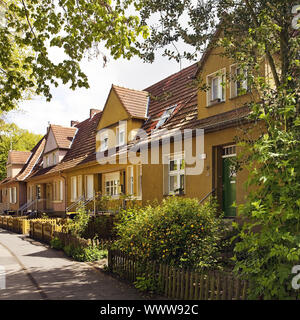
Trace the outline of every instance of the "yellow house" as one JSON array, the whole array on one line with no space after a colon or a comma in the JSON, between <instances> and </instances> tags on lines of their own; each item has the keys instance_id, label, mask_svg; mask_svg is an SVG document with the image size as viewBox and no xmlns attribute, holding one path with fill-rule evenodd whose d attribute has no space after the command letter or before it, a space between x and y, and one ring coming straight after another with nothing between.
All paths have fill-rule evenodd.
<instances>
[{"instance_id":1,"label":"yellow house","mask_svg":"<svg viewBox=\"0 0 300 320\"><path fill-rule=\"evenodd\" d=\"M135 90L112 85L103 110L91 109L89 118L81 122L71 121L70 127L50 125L44 143L43 151L24 181L26 182L27 203L35 201L37 210L63 214L67 211L74 211L79 201L89 202L102 196L108 196L115 201L126 195L144 204L156 200L160 201L168 196L195 197L203 201L212 195L216 196L226 217L236 217L236 210L232 205L235 201L239 204L244 201L246 194L243 185L248 176L246 171L235 172L233 164L240 150L235 143L235 138L246 133L252 136L260 133L262 129L247 120L249 112L248 101L258 100L258 94L251 89L247 81L247 71L233 61L222 56L222 48L212 46L200 61L142 90ZM262 64L262 74L269 77L268 64ZM204 84L207 90L199 90L199 83ZM249 129L255 127L251 134Z\"/></svg>"}]
</instances>

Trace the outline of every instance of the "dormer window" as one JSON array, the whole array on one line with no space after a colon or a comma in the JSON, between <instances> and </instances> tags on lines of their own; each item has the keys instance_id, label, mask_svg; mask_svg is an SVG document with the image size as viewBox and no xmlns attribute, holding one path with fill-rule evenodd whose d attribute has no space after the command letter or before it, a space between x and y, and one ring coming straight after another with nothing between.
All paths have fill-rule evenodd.
<instances>
[{"instance_id":1,"label":"dormer window","mask_svg":"<svg viewBox=\"0 0 300 320\"><path fill-rule=\"evenodd\" d=\"M161 117L158 122L156 126L156 128L158 128L162 126L169 118L174 111L176 107L176 105L172 105L174 106L171 106L166 109Z\"/></svg>"}]
</instances>

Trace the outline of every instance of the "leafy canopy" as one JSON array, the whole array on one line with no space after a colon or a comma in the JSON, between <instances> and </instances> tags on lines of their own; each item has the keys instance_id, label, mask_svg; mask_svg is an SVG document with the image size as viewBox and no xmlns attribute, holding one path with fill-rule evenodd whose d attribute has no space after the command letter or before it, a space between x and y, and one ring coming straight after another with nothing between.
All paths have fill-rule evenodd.
<instances>
[{"instance_id":1,"label":"leafy canopy","mask_svg":"<svg viewBox=\"0 0 300 320\"><path fill-rule=\"evenodd\" d=\"M51 98L50 84L58 86L60 80L63 84L70 83L70 88L84 87L88 88L88 79L79 66L79 62L87 55L91 56L99 54L99 44L103 44L108 49L111 56L116 59L120 57L129 59L138 52L135 42L139 36L147 37L149 31L145 26L141 25L138 17L128 13L129 5L134 1L106 0L61 0L57 1L47 0L42 1L34 0L0 0L0 110L9 110L15 107L18 101L27 97L32 93L45 96L49 102ZM60 61L54 61L49 56L50 48L57 48L57 57L61 57Z\"/></svg>"},{"instance_id":2,"label":"leafy canopy","mask_svg":"<svg viewBox=\"0 0 300 320\"><path fill-rule=\"evenodd\" d=\"M5 123L1 118L0 123L0 181L6 177L6 164L9 150L26 151L30 151L38 142L43 136L32 133L27 130L19 128L16 124L12 123Z\"/></svg>"}]
</instances>

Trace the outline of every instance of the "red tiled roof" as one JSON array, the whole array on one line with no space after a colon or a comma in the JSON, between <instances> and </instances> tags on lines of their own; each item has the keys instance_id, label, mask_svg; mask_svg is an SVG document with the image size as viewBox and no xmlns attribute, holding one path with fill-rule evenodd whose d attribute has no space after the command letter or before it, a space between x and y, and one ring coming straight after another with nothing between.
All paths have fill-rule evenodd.
<instances>
[{"instance_id":1,"label":"red tiled roof","mask_svg":"<svg viewBox=\"0 0 300 320\"><path fill-rule=\"evenodd\" d=\"M125 109L132 117L137 118L145 119L147 117L148 97L148 92L144 91L140 91L126 88L114 85L112 85L112 87L116 93Z\"/></svg>"},{"instance_id":2,"label":"red tiled roof","mask_svg":"<svg viewBox=\"0 0 300 320\"><path fill-rule=\"evenodd\" d=\"M51 124L50 126L54 135L56 141L58 146L58 148L67 149L69 149L73 140L74 136L76 132L76 128L74 127L63 127L59 125L57 125Z\"/></svg>"},{"instance_id":3,"label":"red tiled roof","mask_svg":"<svg viewBox=\"0 0 300 320\"><path fill-rule=\"evenodd\" d=\"M59 164L45 168L42 168L41 165L42 159L38 162L32 174L27 178L37 177L42 175L55 173L64 170L72 168L77 166L83 164L96 160L96 139L97 127L102 114L101 112L95 114L92 118L89 118L77 124L74 128L78 130L74 138L71 148L67 152L64 158Z\"/></svg>"},{"instance_id":4,"label":"red tiled roof","mask_svg":"<svg viewBox=\"0 0 300 320\"><path fill-rule=\"evenodd\" d=\"M149 118L142 127L148 132L152 129L154 129L159 119L168 107L176 105L176 107L171 116L164 126L166 126L172 119L177 118L177 114L181 109L188 110L192 109L194 111L197 106L197 85L195 79L195 75L199 65L196 63L168 77L145 89L150 95L150 101L148 109L148 114Z\"/></svg>"},{"instance_id":5,"label":"red tiled roof","mask_svg":"<svg viewBox=\"0 0 300 320\"><path fill-rule=\"evenodd\" d=\"M25 164L30 156L31 154L31 152L29 151L17 151L13 150L8 152L8 159L7 163L14 164Z\"/></svg>"},{"instance_id":6,"label":"red tiled roof","mask_svg":"<svg viewBox=\"0 0 300 320\"><path fill-rule=\"evenodd\" d=\"M21 170L16 176L12 178L8 178L8 177L1 181L0 184L4 184L13 182L18 181L22 181L29 175L39 159L43 151L45 144L45 137L43 137L30 152L26 152L29 154L29 158L27 158L27 162L26 162Z\"/></svg>"},{"instance_id":7,"label":"red tiled roof","mask_svg":"<svg viewBox=\"0 0 300 320\"><path fill-rule=\"evenodd\" d=\"M16 177L17 180L24 180L32 171L34 167L38 162L41 157L42 154L45 146L46 140L44 136L32 150L31 155L31 156L28 161L27 165L23 167L23 168L20 172Z\"/></svg>"}]
</instances>

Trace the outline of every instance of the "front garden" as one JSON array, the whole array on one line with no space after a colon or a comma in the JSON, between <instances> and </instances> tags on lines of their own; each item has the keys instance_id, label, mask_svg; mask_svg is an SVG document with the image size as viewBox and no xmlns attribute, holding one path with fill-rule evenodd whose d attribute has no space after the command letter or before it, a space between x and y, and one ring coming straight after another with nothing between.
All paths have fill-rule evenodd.
<instances>
[{"instance_id":1,"label":"front garden","mask_svg":"<svg viewBox=\"0 0 300 320\"><path fill-rule=\"evenodd\" d=\"M247 250L241 251L238 227L234 229L221 215L213 199L199 205L198 200L178 197L169 197L160 204L152 204L142 207L137 205L121 210L113 216L91 217L83 207L78 208L78 214L72 219L28 219L20 217L15 217L0 216L0 227L21 233L29 233L30 237L48 243L52 248L64 251L66 255L78 261L106 261L106 266L102 269L130 282L140 290L160 294L173 299L220 300L244 300L255 291L248 277L242 277L237 265L244 261L249 261L253 253ZM297 292L290 290L290 298L297 299Z\"/></svg>"}]
</instances>

